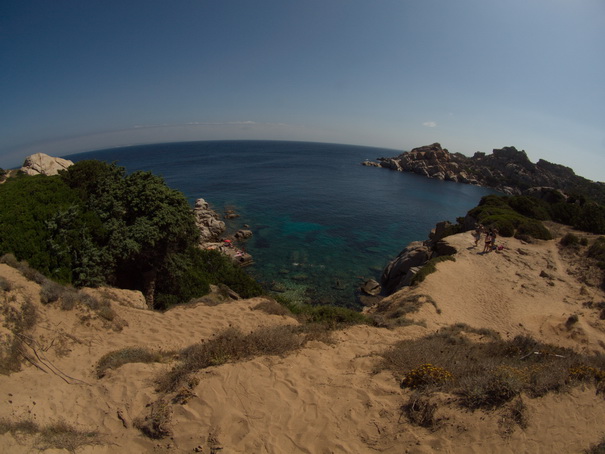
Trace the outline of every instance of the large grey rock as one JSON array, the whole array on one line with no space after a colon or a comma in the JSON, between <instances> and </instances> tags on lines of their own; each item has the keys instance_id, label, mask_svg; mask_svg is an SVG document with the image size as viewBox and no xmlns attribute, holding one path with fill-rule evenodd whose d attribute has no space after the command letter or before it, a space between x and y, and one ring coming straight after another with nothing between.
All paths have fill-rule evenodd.
<instances>
[{"instance_id":1,"label":"large grey rock","mask_svg":"<svg viewBox=\"0 0 605 454\"><path fill-rule=\"evenodd\" d=\"M429 260L431 256L431 249L423 242L416 241L411 243L404 249L400 253L396 258L389 263L383 272L381 279L381 283L386 292L392 293L402 287L410 269L413 267L421 266Z\"/></svg>"},{"instance_id":2,"label":"large grey rock","mask_svg":"<svg viewBox=\"0 0 605 454\"><path fill-rule=\"evenodd\" d=\"M72 161L56 157L52 157L43 153L36 153L26 158L23 165L20 170L29 175L37 175L41 174L46 175L56 175L61 170L67 169L69 166L74 165Z\"/></svg>"}]
</instances>

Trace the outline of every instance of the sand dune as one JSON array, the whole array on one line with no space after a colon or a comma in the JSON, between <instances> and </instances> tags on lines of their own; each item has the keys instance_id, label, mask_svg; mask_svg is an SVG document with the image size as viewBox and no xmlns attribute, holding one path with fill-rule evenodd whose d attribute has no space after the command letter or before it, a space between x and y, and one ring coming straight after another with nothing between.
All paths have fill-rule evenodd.
<instances>
[{"instance_id":1,"label":"sand dune","mask_svg":"<svg viewBox=\"0 0 605 454\"><path fill-rule=\"evenodd\" d=\"M168 403L172 436L157 441L144 436L132 423L150 412L151 404L158 401L154 378L172 368L176 360L169 355L163 363L131 363L107 372L104 378L96 378L95 365L104 354L127 347L142 346L154 351L171 352L210 338L230 326L247 333L266 326L299 323L289 316L271 315L255 308L264 299L238 300L214 306L198 305L178 307L161 314L126 305L138 306L136 293L113 291L112 307L118 316L111 322L82 307L69 311L39 304L39 286L6 265L0 265L0 274L12 287L1 295L5 305L17 306L27 298L38 308L39 319L31 334L41 369L25 363L20 372L0 376L0 418L13 421L30 419L43 426L61 419L81 430L96 430L102 434L103 444L81 446L77 453L215 452L228 453L524 453L578 453L602 438L605 401L590 386L526 401L530 417L528 428L503 433L501 412L461 411L442 394L438 417L444 422L437 431L411 425L400 411L410 392L401 388L392 373L378 370L379 354L401 339L417 338L456 322L496 330L505 338L528 333L540 340L586 352L604 352L605 324L594 310L583 306L584 301L604 301L604 294L596 287L578 282L586 277L580 266L561 253L555 241L526 244L509 238L502 253L478 254L468 233L449 238L460 249L456 262L444 262L419 286L392 295L382 304L393 303L411 293L429 295L434 301L408 317L422 323L391 329L357 325L334 333L331 342L314 341L285 356L261 356L246 361L211 367L195 374L199 381L185 403ZM7 433L0 436L2 452L19 453L32 452L36 437ZM570 325L566 320L575 313L579 321ZM68 452L51 448L45 452Z\"/></svg>"}]
</instances>

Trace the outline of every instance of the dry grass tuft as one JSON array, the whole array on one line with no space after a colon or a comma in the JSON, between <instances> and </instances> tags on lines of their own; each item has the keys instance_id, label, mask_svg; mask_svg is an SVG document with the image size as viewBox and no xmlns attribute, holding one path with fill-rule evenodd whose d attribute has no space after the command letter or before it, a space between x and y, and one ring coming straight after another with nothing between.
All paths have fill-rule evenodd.
<instances>
[{"instance_id":1,"label":"dry grass tuft","mask_svg":"<svg viewBox=\"0 0 605 454\"><path fill-rule=\"evenodd\" d=\"M98 361L96 369L97 378L102 378L105 376L108 369L116 369L125 364L132 363L146 363L161 362L169 353L152 352L146 348L136 347L129 347L123 349L107 353Z\"/></svg>"},{"instance_id":2,"label":"dry grass tuft","mask_svg":"<svg viewBox=\"0 0 605 454\"><path fill-rule=\"evenodd\" d=\"M231 328L219 334L211 340L193 345L184 349L180 354L180 363L167 373L157 378L157 391L164 393L170 393L187 386L191 387L193 373L206 368L232 362L245 360L255 356L268 355L282 355L302 347L307 341L319 337L312 331L307 335L305 327L285 325L285 326L264 327L246 335L237 329Z\"/></svg>"},{"instance_id":3,"label":"dry grass tuft","mask_svg":"<svg viewBox=\"0 0 605 454\"><path fill-rule=\"evenodd\" d=\"M586 382L595 384L598 390L605 389L605 355L585 356L571 350L544 344L526 336L519 336L512 340L502 340L490 331L476 330L464 325L456 325L432 335L420 339L401 341L390 350L383 353L382 367L393 371L401 381L402 387L408 387L429 393L436 390L452 393L458 397L458 404L469 409L492 409L501 407L524 393L531 397L543 396L547 393L563 391L577 383ZM481 332L482 341L474 342L469 339L471 334L476 337Z\"/></svg>"},{"instance_id":4,"label":"dry grass tuft","mask_svg":"<svg viewBox=\"0 0 605 454\"><path fill-rule=\"evenodd\" d=\"M143 418L138 418L133 421L134 426L138 428L142 433L151 438L156 439L161 439L172 435L172 431L170 427L170 423L172 415L172 411L170 405L162 398L148 405L150 410L149 415Z\"/></svg>"},{"instance_id":5,"label":"dry grass tuft","mask_svg":"<svg viewBox=\"0 0 605 454\"><path fill-rule=\"evenodd\" d=\"M24 357L23 352L24 349L23 336L34 327L38 319L38 313L36 307L31 301L26 299L20 306L13 300L11 305L8 302L2 306L0 313L4 320L3 326L8 329L9 333L0 347L0 374L7 375L11 373L19 371Z\"/></svg>"},{"instance_id":6,"label":"dry grass tuft","mask_svg":"<svg viewBox=\"0 0 605 454\"><path fill-rule=\"evenodd\" d=\"M274 300L266 300L259 303L251 309L256 310L260 310L270 315L292 316L291 312L288 308Z\"/></svg>"},{"instance_id":7,"label":"dry grass tuft","mask_svg":"<svg viewBox=\"0 0 605 454\"><path fill-rule=\"evenodd\" d=\"M0 419L0 434L10 433L16 435L25 435L36 436L34 447L41 451L51 449L66 450L74 454L80 447L88 445L101 445L103 442L98 432L94 431L81 431L61 420L57 422L41 427L32 420L12 421L5 419Z\"/></svg>"},{"instance_id":8,"label":"dry grass tuft","mask_svg":"<svg viewBox=\"0 0 605 454\"><path fill-rule=\"evenodd\" d=\"M433 429L437 428L437 421L435 418L435 413L438 407L437 404L430 402L430 397L419 393L413 393L406 404L401 407L402 414L406 416L410 423L419 426Z\"/></svg>"}]
</instances>

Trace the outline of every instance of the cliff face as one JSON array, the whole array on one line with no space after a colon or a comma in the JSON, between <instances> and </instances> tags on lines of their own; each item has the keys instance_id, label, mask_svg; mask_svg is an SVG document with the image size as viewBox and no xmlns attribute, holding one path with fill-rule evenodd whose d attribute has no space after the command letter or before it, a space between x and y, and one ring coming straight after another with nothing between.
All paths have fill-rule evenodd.
<instances>
[{"instance_id":1,"label":"cliff face","mask_svg":"<svg viewBox=\"0 0 605 454\"><path fill-rule=\"evenodd\" d=\"M378 158L377 162L365 161L364 165L382 167L398 171L410 172L431 178L490 187L508 194L520 194L530 187L547 186L570 191L586 186L595 187L598 193L603 191L603 183L594 183L576 175L571 168L541 160L535 164L531 162L524 151L519 151L514 147L506 147L493 150L492 154L477 152L471 157L456 153L451 153L437 142L431 145L419 147L391 158Z\"/></svg>"}]
</instances>

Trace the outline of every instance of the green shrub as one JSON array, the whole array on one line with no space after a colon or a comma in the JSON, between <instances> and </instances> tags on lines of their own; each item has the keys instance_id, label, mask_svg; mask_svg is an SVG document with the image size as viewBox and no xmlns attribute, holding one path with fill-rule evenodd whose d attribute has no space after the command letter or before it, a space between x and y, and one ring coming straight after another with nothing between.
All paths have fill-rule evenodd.
<instances>
[{"instance_id":1,"label":"green shrub","mask_svg":"<svg viewBox=\"0 0 605 454\"><path fill-rule=\"evenodd\" d=\"M548 240L552 239L552 235L550 232L541 222L529 219L525 220L519 224L515 235L528 235L534 238L544 240Z\"/></svg>"},{"instance_id":2,"label":"green shrub","mask_svg":"<svg viewBox=\"0 0 605 454\"><path fill-rule=\"evenodd\" d=\"M600 387L605 388L605 357L601 355L590 356L577 353L571 350L541 343L530 337L518 336L511 340L502 340L494 333L486 331L482 342L472 342L466 334L478 335L479 331L464 325L456 325L419 339L401 341L383 353L382 367L401 375L402 384L408 385L419 384L418 388L428 392L437 389L457 395L459 404L470 409L487 409L502 406L523 392L532 397L538 397L550 392L559 392L582 380L594 382ZM429 378L445 376L446 371L448 379L441 379L433 383ZM401 371L418 371L414 374L405 373Z\"/></svg>"},{"instance_id":3,"label":"green shrub","mask_svg":"<svg viewBox=\"0 0 605 454\"><path fill-rule=\"evenodd\" d=\"M561 245L566 247L569 246L575 246L579 244L580 244L580 238L576 235L572 233L568 233L562 237L560 241Z\"/></svg>"},{"instance_id":4,"label":"green shrub","mask_svg":"<svg viewBox=\"0 0 605 454\"><path fill-rule=\"evenodd\" d=\"M586 203L581 209L574 221L574 228L585 231L597 234L605 234L605 207L594 203Z\"/></svg>"},{"instance_id":5,"label":"green shrub","mask_svg":"<svg viewBox=\"0 0 605 454\"><path fill-rule=\"evenodd\" d=\"M415 368L405 374L403 379L400 384L400 388L409 388L413 389L424 388L429 386L436 387L446 383L454 378L451 373L443 367L435 366L431 364L423 364Z\"/></svg>"},{"instance_id":6,"label":"green shrub","mask_svg":"<svg viewBox=\"0 0 605 454\"><path fill-rule=\"evenodd\" d=\"M549 220L550 216L547 203L534 197L526 196L513 196L508 201L508 205L514 210L522 215L532 219L543 220Z\"/></svg>"},{"instance_id":7,"label":"green shrub","mask_svg":"<svg viewBox=\"0 0 605 454\"><path fill-rule=\"evenodd\" d=\"M598 237L594 242L588 249L588 257L595 259L598 263L598 265L601 269L605 269L605 237Z\"/></svg>"},{"instance_id":8,"label":"green shrub","mask_svg":"<svg viewBox=\"0 0 605 454\"><path fill-rule=\"evenodd\" d=\"M344 325L361 324L370 324L371 320L361 313L355 310L343 307L326 305L312 305L306 304L286 303L286 306L292 314L296 316L301 322L311 324L322 324L328 329L334 329Z\"/></svg>"}]
</instances>

